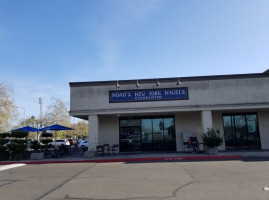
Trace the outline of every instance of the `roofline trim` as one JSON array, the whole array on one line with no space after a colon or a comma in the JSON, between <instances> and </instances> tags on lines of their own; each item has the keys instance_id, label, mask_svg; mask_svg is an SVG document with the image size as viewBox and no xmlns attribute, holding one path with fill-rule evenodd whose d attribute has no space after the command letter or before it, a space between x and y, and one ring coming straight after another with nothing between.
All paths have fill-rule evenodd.
<instances>
[{"instance_id":1,"label":"roofline trim","mask_svg":"<svg viewBox=\"0 0 269 200\"><path fill-rule=\"evenodd\" d=\"M138 80L140 84L155 83L156 83L157 79L160 83L163 82L177 82L179 79L181 82L194 81L200 81L215 80L236 79L256 78L260 78L269 77L269 69L262 73L237 74L225 75L220 75L200 76L185 77L161 78L141 79L123 80L105 81L82 82L69 82L70 87L91 86L97 86L114 85L118 82L125 85L137 83L137 80Z\"/></svg>"}]
</instances>

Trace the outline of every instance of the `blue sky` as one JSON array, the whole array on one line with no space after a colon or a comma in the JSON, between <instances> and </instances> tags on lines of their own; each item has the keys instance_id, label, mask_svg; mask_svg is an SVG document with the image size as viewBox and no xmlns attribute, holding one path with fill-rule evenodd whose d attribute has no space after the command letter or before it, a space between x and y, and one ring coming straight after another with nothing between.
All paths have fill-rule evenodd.
<instances>
[{"instance_id":1,"label":"blue sky","mask_svg":"<svg viewBox=\"0 0 269 200\"><path fill-rule=\"evenodd\" d=\"M212 75L262 72L269 68L269 0L139 0L22 0L0 0L0 71L1 77L0 82L14 87L14 97L16 105L25 108L27 117L34 115L38 118L39 112L38 98L42 97L44 101L44 109L50 102L51 95L69 102L69 82L115 80ZM22 108L20 111L22 119Z\"/></svg>"}]
</instances>

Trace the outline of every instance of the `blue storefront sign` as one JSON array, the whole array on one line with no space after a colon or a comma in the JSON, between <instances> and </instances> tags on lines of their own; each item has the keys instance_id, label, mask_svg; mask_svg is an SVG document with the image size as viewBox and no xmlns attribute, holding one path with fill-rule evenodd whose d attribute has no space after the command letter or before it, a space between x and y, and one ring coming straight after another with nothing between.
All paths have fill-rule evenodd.
<instances>
[{"instance_id":1,"label":"blue storefront sign","mask_svg":"<svg viewBox=\"0 0 269 200\"><path fill-rule=\"evenodd\" d=\"M186 87L183 87L179 88L174 88L158 89L154 89L134 90L130 90L110 91L109 94L109 102L111 103L126 102L134 102L153 101L157 101L178 100L186 100L189 98L188 95L188 88Z\"/></svg>"}]
</instances>

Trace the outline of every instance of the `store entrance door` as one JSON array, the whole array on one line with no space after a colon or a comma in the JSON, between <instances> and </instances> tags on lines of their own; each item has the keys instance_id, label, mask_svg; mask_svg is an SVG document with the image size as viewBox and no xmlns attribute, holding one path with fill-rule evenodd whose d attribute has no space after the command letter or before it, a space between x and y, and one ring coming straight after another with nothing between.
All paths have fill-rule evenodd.
<instances>
[{"instance_id":1,"label":"store entrance door","mask_svg":"<svg viewBox=\"0 0 269 200\"><path fill-rule=\"evenodd\" d=\"M261 148L260 141L260 137L258 123L257 114L255 113L251 113L249 114L227 114L223 115L224 132L225 138L225 145L227 150L234 149L259 149Z\"/></svg>"},{"instance_id":2,"label":"store entrance door","mask_svg":"<svg viewBox=\"0 0 269 200\"><path fill-rule=\"evenodd\" d=\"M132 127L124 127L120 128L120 152L134 152L141 151L141 133L140 126L136 126Z\"/></svg>"}]
</instances>

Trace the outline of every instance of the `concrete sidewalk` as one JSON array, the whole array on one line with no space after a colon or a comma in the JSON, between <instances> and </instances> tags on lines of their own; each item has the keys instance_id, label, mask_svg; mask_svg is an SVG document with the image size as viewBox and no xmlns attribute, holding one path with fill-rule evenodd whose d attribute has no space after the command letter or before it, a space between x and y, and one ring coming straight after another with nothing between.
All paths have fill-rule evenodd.
<instances>
[{"instance_id":1,"label":"concrete sidewalk","mask_svg":"<svg viewBox=\"0 0 269 200\"><path fill-rule=\"evenodd\" d=\"M39 164L62 163L83 163L116 162L134 162L167 161L184 161L215 160L236 159L240 160L241 159L269 159L269 151L261 150L254 150L252 151L221 151L216 155L209 155L205 153L158 153L152 152L154 153L121 153L116 155L96 157L92 158L85 158L79 155L75 156L55 158L44 159L40 160L31 160L9 161L0 161L0 165L13 164L17 163L34 164Z\"/></svg>"}]
</instances>

